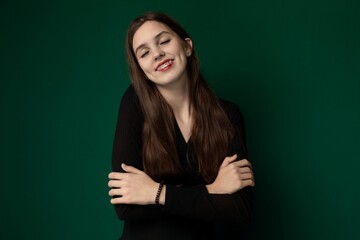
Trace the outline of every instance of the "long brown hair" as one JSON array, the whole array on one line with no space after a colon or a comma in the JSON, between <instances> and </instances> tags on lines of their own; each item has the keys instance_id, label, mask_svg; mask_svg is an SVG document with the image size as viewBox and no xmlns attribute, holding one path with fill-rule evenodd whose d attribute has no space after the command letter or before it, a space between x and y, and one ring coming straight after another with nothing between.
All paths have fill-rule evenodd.
<instances>
[{"instance_id":1,"label":"long brown hair","mask_svg":"<svg viewBox=\"0 0 360 240\"><path fill-rule=\"evenodd\" d=\"M173 19L167 15L161 13L149 12L133 20L128 29L126 40L126 48L127 60L134 89L137 94L144 116L144 123L142 139L143 144L142 149L143 162L145 172L156 181L162 180L171 182L176 179L184 175L184 170L181 164L177 153L175 133L175 119L172 109L162 96L155 85L152 81L148 81L145 74L140 67L133 51L133 37L136 31L147 21L156 21L165 24L171 29L185 42L185 38L190 38L189 34ZM210 89L206 83L200 72L199 62L193 46L192 53L188 58L187 69L189 76L189 87L190 105L192 109L193 119L193 124L189 146L193 149L198 165L200 174L206 183L210 183L215 180L219 167L226 156L229 148L233 130L231 123L221 106L219 101L215 95Z\"/></svg>"}]
</instances>

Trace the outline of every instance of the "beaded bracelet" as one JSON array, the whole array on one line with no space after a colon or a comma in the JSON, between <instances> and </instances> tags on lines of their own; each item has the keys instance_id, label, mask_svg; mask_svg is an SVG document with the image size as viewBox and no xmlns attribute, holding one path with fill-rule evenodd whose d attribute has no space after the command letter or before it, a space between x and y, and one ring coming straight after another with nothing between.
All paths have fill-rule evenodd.
<instances>
[{"instance_id":1,"label":"beaded bracelet","mask_svg":"<svg viewBox=\"0 0 360 240\"><path fill-rule=\"evenodd\" d=\"M161 181L158 188L155 200L155 205L158 206L159 206L160 195L163 187L164 186L164 182L162 181Z\"/></svg>"}]
</instances>

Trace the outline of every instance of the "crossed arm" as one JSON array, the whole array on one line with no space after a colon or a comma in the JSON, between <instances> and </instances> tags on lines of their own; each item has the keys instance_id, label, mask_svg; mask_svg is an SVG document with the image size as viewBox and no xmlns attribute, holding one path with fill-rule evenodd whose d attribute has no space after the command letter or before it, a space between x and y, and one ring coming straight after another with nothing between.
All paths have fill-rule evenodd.
<instances>
[{"instance_id":1,"label":"crossed arm","mask_svg":"<svg viewBox=\"0 0 360 240\"><path fill-rule=\"evenodd\" d=\"M113 150L113 172L109 174L109 180L108 185L111 189L108 194L113 197L110 202L115 206L118 217L123 220L140 219L157 219L169 214L207 220L220 220L241 223L248 222L252 206L252 186L254 186L254 177L250 162L245 159L246 151L244 143L240 139L234 141L231 154L238 154L226 157L219 169L217 177L213 183L206 185L201 184L188 186L165 185L160 195L160 203L164 206L158 209L155 205L155 198L159 184L151 179L142 169L141 143L142 125L142 117L133 92L129 87L122 100L119 110L119 115L115 134ZM238 138L242 138L244 134L242 118L240 112L235 111L234 120Z\"/></svg>"},{"instance_id":2,"label":"crossed arm","mask_svg":"<svg viewBox=\"0 0 360 240\"><path fill-rule=\"evenodd\" d=\"M108 194L112 197L117 196L122 196L110 199L112 204L130 204L145 205L154 204L155 197L159 184L151 179L146 173L132 166L129 166L123 163L121 166L125 173L117 172L111 172L109 175L109 180L108 185L111 189ZM254 179L251 164L246 158L236 162L237 156L236 154L230 157L226 157L219 169L218 175L213 183L206 185L208 193L213 194L231 194L236 192L247 186L254 186ZM165 205L166 188L166 184L161 192L159 204Z\"/></svg>"}]
</instances>

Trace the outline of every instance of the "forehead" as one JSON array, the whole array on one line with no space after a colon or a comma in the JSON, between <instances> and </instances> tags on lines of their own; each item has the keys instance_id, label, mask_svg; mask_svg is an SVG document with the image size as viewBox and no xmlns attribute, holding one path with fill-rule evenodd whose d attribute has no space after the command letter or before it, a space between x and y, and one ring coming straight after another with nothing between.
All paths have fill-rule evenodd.
<instances>
[{"instance_id":1,"label":"forehead","mask_svg":"<svg viewBox=\"0 0 360 240\"><path fill-rule=\"evenodd\" d=\"M136 49L136 47L142 44L152 41L157 34L163 31L165 31L169 32L173 35L173 31L166 25L162 23L155 21L147 21L136 31L133 37L133 49Z\"/></svg>"}]
</instances>

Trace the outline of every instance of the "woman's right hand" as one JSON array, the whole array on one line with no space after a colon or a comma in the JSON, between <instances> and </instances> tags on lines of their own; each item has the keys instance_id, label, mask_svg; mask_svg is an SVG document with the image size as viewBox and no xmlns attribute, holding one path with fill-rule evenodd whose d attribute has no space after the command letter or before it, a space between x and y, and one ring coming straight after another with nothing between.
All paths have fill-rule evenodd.
<instances>
[{"instance_id":1,"label":"woman's right hand","mask_svg":"<svg viewBox=\"0 0 360 240\"><path fill-rule=\"evenodd\" d=\"M214 182L206 186L209 193L214 194L230 194L235 192L245 187L250 186L254 186L255 184L254 179L254 175L252 171L252 167L250 162L246 159L244 159L237 161L237 154L225 158L219 169L218 174Z\"/></svg>"}]
</instances>

